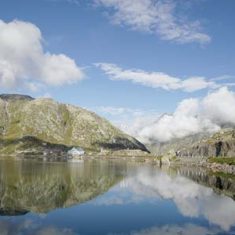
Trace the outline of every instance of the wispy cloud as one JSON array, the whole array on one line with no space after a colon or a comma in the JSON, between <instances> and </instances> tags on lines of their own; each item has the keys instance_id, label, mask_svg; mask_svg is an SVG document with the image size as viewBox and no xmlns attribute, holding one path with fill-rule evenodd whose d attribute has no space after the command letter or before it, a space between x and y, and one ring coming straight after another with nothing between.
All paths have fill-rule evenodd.
<instances>
[{"instance_id":1,"label":"wispy cloud","mask_svg":"<svg viewBox=\"0 0 235 235\"><path fill-rule=\"evenodd\" d=\"M103 106L100 106L96 107L91 107L90 110L92 110L112 121L113 124L127 133L131 133L133 136L137 136L138 134L139 129L146 125L153 123L156 119L156 118L160 116L158 111L154 109L137 109L122 107Z\"/></svg>"},{"instance_id":2,"label":"wispy cloud","mask_svg":"<svg viewBox=\"0 0 235 235\"><path fill-rule=\"evenodd\" d=\"M105 74L109 76L110 79L115 80L125 80L130 81L134 83L142 84L142 85L154 88L161 88L167 90L182 90L188 92L192 92L207 88L216 88L219 86L214 81L210 81L204 77L196 76L185 79L184 80L161 72L148 72L141 70L133 69L129 69L125 70L121 68L114 64L106 63L96 63L95 65L102 70Z\"/></svg>"},{"instance_id":3,"label":"wispy cloud","mask_svg":"<svg viewBox=\"0 0 235 235\"><path fill-rule=\"evenodd\" d=\"M80 5L82 0L47 0L45 1L56 2L66 2L70 4Z\"/></svg>"},{"instance_id":4,"label":"wispy cloud","mask_svg":"<svg viewBox=\"0 0 235 235\"><path fill-rule=\"evenodd\" d=\"M96 110L101 113L110 115L114 116L121 115L130 115L135 117L139 117L148 114L155 114L156 116L157 111L152 109L144 110L146 109L136 109L123 107L107 106L97 106L99 107L95 107L95 111Z\"/></svg>"},{"instance_id":5,"label":"wispy cloud","mask_svg":"<svg viewBox=\"0 0 235 235\"><path fill-rule=\"evenodd\" d=\"M129 27L134 30L141 31L153 34L158 34L163 40L167 40L174 41L181 43L186 43L197 42L202 44L207 43L211 41L211 37L207 34L202 32L201 24L198 20L192 21L187 20L184 16L176 14L177 1L167 0L93 0L99 6L105 7L110 16L110 18L113 24L130 26Z\"/></svg>"},{"instance_id":6,"label":"wispy cloud","mask_svg":"<svg viewBox=\"0 0 235 235\"><path fill-rule=\"evenodd\" d=\"M213 81L219 81L230 80L235 78L235 76L229 75L223 75L221 76L220 76L212 78Z\"/></svg>"}]
</instances>

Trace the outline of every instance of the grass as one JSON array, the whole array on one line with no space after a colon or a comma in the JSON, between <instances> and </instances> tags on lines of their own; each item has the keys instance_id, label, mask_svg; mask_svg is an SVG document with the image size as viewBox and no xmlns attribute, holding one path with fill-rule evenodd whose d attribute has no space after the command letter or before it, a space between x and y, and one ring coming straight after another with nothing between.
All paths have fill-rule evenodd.
<instances>
[{"instance_id":1,"label":"grass","mask_svg":"<svg viewBox=\"0 0 235 235\"><path fill-rule=\"evenodd\" d=\"M233 157L211 157L213 158L209 158L208 161L210 163L226 164L231 165L235 165L235 158Z\"/></svg>"},{"instance_id":2,"label":"grass","mask_svg":"<svg viewBox=\"0 0 235 235\"><path fill-rule=\"evenodd\" d=\"M175 156L174 156L171 158L170 159L171 162L176 162L181 160Z\"/></svg>"}]
</instances>

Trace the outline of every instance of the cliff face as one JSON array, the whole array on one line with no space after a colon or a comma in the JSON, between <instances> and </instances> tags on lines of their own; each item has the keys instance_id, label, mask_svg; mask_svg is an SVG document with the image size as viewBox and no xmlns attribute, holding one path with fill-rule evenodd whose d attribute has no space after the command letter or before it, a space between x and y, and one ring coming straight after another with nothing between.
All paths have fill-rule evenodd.
<instances>
[{"instance_id":1,"label":"cliff face","mask_svg":"<svg viewBox=\"0 0 235 235\"><path fill-rule=\"evenodd\" d=\"M187 146L181 149L178 149L176 154L179 156L188 156L192 157L196 156L211 157L216 157L220 156L225 157L225 156L230 157L234 157L235 155L235 130L223 130L219 132L218 132L211 136L203 139L194 143L190 146Z\"/></svg>"},{"instance_id":2,"label":"cliff face","mask_svg":"<svg viewBox=\"0 0 235 235\"><path fill-rule=\"evenodd\" d=\"M174 139L168 142L160 143L160 142L153 144L152 144L149 146L147 146L151 151L152 152L157 155L164 155L168 153L172 153L174 154L178 151L185 149L187 147L193 146L193 145L201 140L210 136L208 133L200 133L200 134L188 136L183 138Z\"/></svg>"},{"instance_id":3,"label":"cliff face","mask_svg":"<svg viewBox=\"0 0 235 235\"><path fill-rule=\"evenodd\" d=\"M0 139L1 151L12 153L17 149L26 148L27 146L27 137L32 137L30 140L31 146L37 148L40 146L46 146L50 145L52 149L62 145L65 147L78 146L84 148L85 150L98 151L102 149L110 149L114 150L127 149L138 149L143 151L147 151L144 145L139 142L135 139L125 134L113 126L106 120L93 113L81 108L70 105L59 103L51 99L34 99L28 96L18 95L0 95Z\"/></svg>"},{"instance_id":4,"label":"cliff face","mask_svg":"<svg viewBox=\"0 0 235 235\"><path fill-rule=\"evenodd\" d=\"M215 134L203 133L198 134L179 139L176 139L166 143L157 143L148 147L151 151L157 155L164 155L169 154L173 156L184 157L212 157L219 156L226 157L224 156L231 157L235 157L235 129L223 129Z\"/></svg>"}]
</instances>

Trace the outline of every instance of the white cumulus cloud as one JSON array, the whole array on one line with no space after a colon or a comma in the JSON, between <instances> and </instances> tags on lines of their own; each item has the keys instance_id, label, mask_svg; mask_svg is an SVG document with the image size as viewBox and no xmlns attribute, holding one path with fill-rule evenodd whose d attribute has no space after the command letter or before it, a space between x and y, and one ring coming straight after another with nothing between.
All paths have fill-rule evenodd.
<instances>
[{"instance_id":1,"label":"white cumulus cloud","mask_svg":"<svg viewBox=\"0 0 235 235\"><path fill-rule=\"evenodd\" d=\"M226 87L222 87L210 93L204 98L192 98L186 99L180 102L173 114L165 114L161 116L157 116L154 120L144 116L135 118L126 125L122 124L119 125L123 130L139 139L141 141L145 143L166 142L176 138L180 138L191 135L204 132L212 133L220 130L224 126L235 126L235 105L235 93Z\"/></svg>"},{"instance_id":2,"label":"white cumulus cloud","mask_svg":"<svg viewBox=\"0 0 235 235\"><path fill-rule=\"evenodd\" d=\"M34 91L43 86L43 85L58 86L75 83L79 81L83 78L83 73L74 60L63 54L53 54L44 51L42 42L43 40L40 29L35 25L31 23L17 20L12 21L8 23L0 20L0 88L13 89L23 87Z\"/></svg>"},{"instance_id":3,"label":"white cumulus cloud","mask_svg":"<svg viewBox=\"0 0 235 235\"><path fill-rule=\"evenodd\" d=\"M186 19L180 14L176 14L177 10L177 2L170 0L93 0L97 5L106 8L110 16L112 23L119 25L125 25L130 27L131 29L159 35L163 40L167 40L174 41L181 43L189 43L191 42L206 43L210 42L211 38L208 34L202 32L201 24L198 20L194 21L190 21Z\"/></svg>"},{"instance_id":4,"label":"white cumulus cloud","mask_svg":"<svg viewBox=\"0 0 235 235\"><path fill-rule=\"evenodd\" d=\"M235 93L227 88L223 87L216 92L211 93L206 97L202 100L203 115L205 116L213 122L219 124L227 124L227 123L231 124L235 124L235 108L234 110L235 104Z\"/></svg>"}]
</instances>

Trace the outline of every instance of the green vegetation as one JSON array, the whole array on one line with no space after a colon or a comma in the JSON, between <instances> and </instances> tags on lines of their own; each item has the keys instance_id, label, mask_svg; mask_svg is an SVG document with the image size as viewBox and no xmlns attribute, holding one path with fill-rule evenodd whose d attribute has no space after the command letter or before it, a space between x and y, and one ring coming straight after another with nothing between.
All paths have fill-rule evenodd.
<instances>
[{"instance_id":1,"label":"green vegetation","mask_svg":"<svg viewBox=\"0 0 235 235\"><path fill-rule=\"evenodd\" d=\"M120 150L129 149L147 151L144 145L139 142L135 139L129 136L110 124L108 121L98 116L94 113L81 108L70 105L61 104L51 99L33 99L28 97L17 95L19 96L12 95L4 96L0 96L0 153L11 154L18 153L25 150L29 152L38 151L42 152L44 148L43 142L51 144L59 148L59 145L70 147L73 146L78 146L82 148L86 151L99 152L104 149L115 150ZM34 138L34 141L28 139L23 139L24 137L30 137ZM11 140L10 144L5 141ZM23 140L23 144L20 143L22 138ZM17 143L13 141L17 139Z\"/></svg>"},{"instance_id":2,"label":"green vegetation","mask_svg":"<svg viewBox=\"0 0 235 235\"><path fill-rule=\"evenodd\" d=\"M173 162L179 162L180 160L178 157L174 156L171 158L170 157L170 161Z\"/></svg>"},{"instance_id":3,"label":"green vegetation","mask_svg":"<svg viewBox=\"0 0 235 235\"><path fill-rule=\"evenodd\" d=\"M213 158L209 158L208 161L210 163L226 164L231 165L235 165L235 158L229 157L211 157Z\"/></svg>"}]
</instances>

